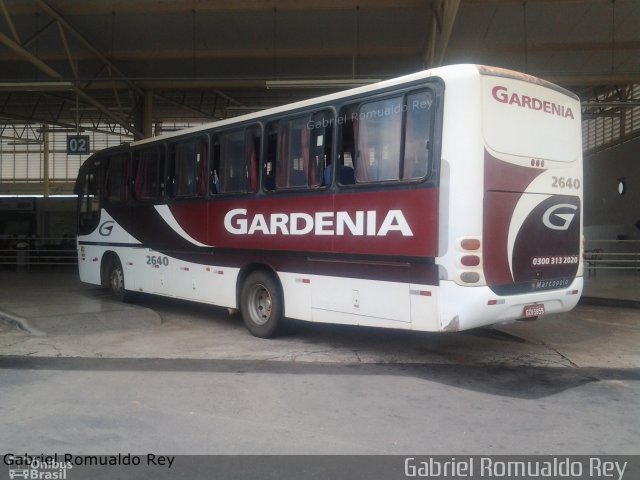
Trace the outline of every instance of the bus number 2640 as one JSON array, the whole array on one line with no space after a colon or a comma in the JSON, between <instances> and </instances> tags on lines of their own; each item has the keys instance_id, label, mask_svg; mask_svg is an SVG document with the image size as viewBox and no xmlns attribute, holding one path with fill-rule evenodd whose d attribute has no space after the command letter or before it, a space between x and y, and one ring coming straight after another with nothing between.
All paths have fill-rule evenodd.
<instances>
[{"instance_id":1,"label":"bus number 2640","mask_svg":"<svg viewBox=\"0 0 640 480\"><path fill-rule=\"evenodd\" d=\"M147 265L151 265L155 267L158 266L168 266L169 264L169 259L168 257L158 256L153 256L147 255L146 257L147 261Z\"/></svg>"}]
</instances>

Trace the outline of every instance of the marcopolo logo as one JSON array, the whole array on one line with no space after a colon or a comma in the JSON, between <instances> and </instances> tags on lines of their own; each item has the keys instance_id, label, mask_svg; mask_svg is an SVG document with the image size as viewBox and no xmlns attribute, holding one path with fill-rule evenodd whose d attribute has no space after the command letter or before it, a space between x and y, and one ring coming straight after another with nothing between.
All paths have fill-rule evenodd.
<instances>
[{"instance_id":1,"label":"marcopolo logo","mask_svg":"<svg viewBox=\"0 0 640 480\"><path fill-rule=\"evenodd\" d=\"M542 220L544 225L548 228L554 230L568 230L576 214L577 213L571 213L571 211L575 212L578 208L577 206L569 204L557 204L547 209L544 214Z\"/></svg>"}]
</instances>

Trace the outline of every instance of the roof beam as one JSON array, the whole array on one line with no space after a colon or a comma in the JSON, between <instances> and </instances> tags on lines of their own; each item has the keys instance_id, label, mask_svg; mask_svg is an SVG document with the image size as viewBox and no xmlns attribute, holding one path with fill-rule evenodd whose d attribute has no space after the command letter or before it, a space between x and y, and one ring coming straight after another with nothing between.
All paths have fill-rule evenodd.
<instances>
[{"instance_id":1,"label":"roof beam","mask_svg":"<svg viewBox=\"0 0 640 480\"><path fill-rule=\"evenodd\" d=\"M219 89L247 89L264 90L266 81L272 80L271 76L262 78L205 78L191 79L175 78L153 79L136 79L137 83L143 88L161 91L178 90ZM548 72L531 72L531 74L560 85L569 86L587 86L598 85L607 86L625 85L640 83L640 73L627 74L623 73L599 74L567 74ZM111 89L115 84L115 88L126 88L125 84L97 81L91 85L91 89L102 90ZM347 80L354 80L348 76ZM304 77L296 80L305 80ZM312 80L318 80L315 76Z\"/></svg>"},{"instance_id":2,"label":"roof beam","mask_svg":"<svg viewBox=\"0 0 640 480\"><path fill-rule=\"evenodd\" d=\"M228 48L192 50L183 49L142 50L138 49L126 50L114 52L112 57L120 61L145 61L174 60L188 58L197 60L273 59L273 48L255 48ZM416 56L420 54L420 47L404 46L376 46L362 47L358 50L351 46L325 47L278 48L278 58L312 58L351 57L357 53L359 57L379 57ZM41 52L38 58L49 62L66 60L67 57L64 52ZM88 53L77 52L75 56L76 60L86 60L94 57ZM9 55L0 55L0 61L11 61Z\"/></svg>"},{"instance_id":3,"label":"roof beam","mask_svg":"<svg viewBox=\"0 0 640 480\"><path fill-rule=\"evenodd\" d=\"M62 76L54 70L10 38L4 34L0 32L0 44L4 45L23 59L27 61L44 73L53 78L62 80Z\"/></svg>"},{"instance_id":4,"label":"roof beam","mask_svg":"<svg viewBox=\"0 0 640 480\"><path fill-rule=\"evenodd\" d=\"M171 60L190 58L198 60L268 59L274 57L272 48L257 48L206 49L198 50L176 49L148 50L126 50L114 52L112 57L121 61L148 61ZM527 48L529 53L584 52L612 51L612 43L606 42L543 42L528 44ZM278 57L283 59L349 57L356 55L356 48L348 46L322 48L316 47L278 48ZM453 55L507 54L521 52L522 44L508 44L502 43L484 43L480 45L466 45L462 48L449 47L448 52ZM386 46L362 46L357 53L359 57L408 57L421 55L419 46ZM618 53L640 51L640 41L616 41L614 50ZM56 52L40 52L38 59L49 62L64 61L69 57L64 51ZM80 61L94 58L89 52L75 52L74 58ZM10 61L14 57L8 53L0 56L2 62Z\"/></svg>"},{"instance_id":5,"label":"roof beam","mask_svg":"<svg viewBox=\"0 0 640 480\"><path fill-rule=\"evenodd\" d=\"M4 15L6 21L15 41L19 44L20 40L19 37L5 4L4 0L0 0L0 9Z\"/></svg>"},{"instance_id":6,"label":"roof beam","mask_svg":"<svg viewBox=\"0 0 640 480\"><path fill-rule=\"evenodd\" d=\"M308 2L297 0L235 0L231 2L227 0L186 0L170 2L161 0L118 0L107 2L103 0L57 0L56 5L57 9L67 15L111 15L114 11L120 14L130 14L145 15L151 12L155 14L171 14L188 12L194 10L200 13L249 12L273 12L274 8L280 12L285 11L345 11L354 10L357 6L361 9L378 9L391 10L411 8L425 8L425 0L395 0L391 2L387 0L324 0L320 2ZM29 1L22 4L12 5L13 14L30 15L36 12Z\"/></svg>"},{"instance_id":7,"label":"roof beam","mask_svg":"<svg viewBox=\"0 0 640 480\"><path fill-rule=\"evenodd\" d=\"M114 72L120 76L124 81L128 83L130 88L134 90L139 95L144 95L143 90L138 87L132 82L128 80L126 75L120 71L116 65L94 46L80 33L71 25L56 11L43 0L36 0L38 6L59 23L63 27L74 36L96 57L109 66L111 72Z\"/></svg>"},{"instance_id":8,"label":"roof beam","mask_svg":"<svg viewBox=\"0 0 640 480\"><path fill-rule=\"evenodd\" d=\"M581 106L585 108L631 108L640 107L640 101L624 101L610 102L602 101L604 102L596 101L589 101L581 102Z\"/></svg>"},{"instance_id":9,"label":"roof beam","mask_svg":"<svg viewBox=\"0 0 640 480\"><path fill-rule=\"evenodd\" d=\"M19 55L25 60L44 73L51 77L59 80L63 79L62 75L47 65L28 51L8 37L0 32L0 44L4 45ZM110 118L127 130L132 132L135 135L142 135L134 128L124 119L110 111L99 102L94 99L85 92L76 86L72 84L70 89L86 102L95 107Z\"/></svg>"},{"instance_id":10,"label":"roof beam","mask_svg":"<svg viewBox=\"0 0 640 480\"><path fill-rule=\"evenodd\" d=\"M476 6L480 7L491 6L516 6L521 7L524 0L462 0L463 6ZM531 5L532 4L553 4L555 5L564 3L565 4L569 3L578 4L584 4L586 0L526 0L527 4ZM595 0L604 3L611 3L611 0Z\"/></svg>"},{"instance_id":11,"label":"roof beam","mask_svg":"<svg viewBox=\"0 0 640 480\"><path fill-rule=\"evenodd\" d=\"M547 42L531 43L526 46L529 53L579 52L599 52L603 51L610 52L613 46L610 41L603 42ZM455 49L451 49L450 54L478 55L485 54L510 54L522 51L522 44L484 43L481 45L478 44L461 46ZM640 51L640 41L615 41L615 50L617 53L624 52Z\"/></svg>"},{"instance_id":12,"label":"roof beam","mask_svg":"<svg viewBox=\"0 0 640 480\"><path fill-rule=\"evenodd\" d=\"M595 85L604 86L614 86L636 84L640 83L640 73L627 74L623 73L599 74L565 74L543 73L539 72L533 74L546 80L560 85L577 87L578 86L591 86Z\"/></svg>"},{"instance_id":13,"label":"roof beam","mask_svg":"<svg viewBox=\"0 0 640 480\"><path fill-rule=\"evenodd\" d=\"M288 11L350 11L358 7L363 10L425 9L426 5L425 0L324 0L320 2L306 2L298 0L235 0L231 2L227 0L186 0L170 2L161 0L115 0L107 2L103 0L56 0L56 8L67 15L111 15L114 11L121 14L145 15L151 12L158 14L175 14L194 10L200 13L259 12L273 12L274 8L281 12ZM473 7L500 6L521 6L524 0L461 0L461 5ZM39 10L31 2L22 2L11 5L12 15L32 15ZM527 0L527 4L581 4L586 0ZM608 3L612 0L599 0Z\"/></svg>"}]
</instances>

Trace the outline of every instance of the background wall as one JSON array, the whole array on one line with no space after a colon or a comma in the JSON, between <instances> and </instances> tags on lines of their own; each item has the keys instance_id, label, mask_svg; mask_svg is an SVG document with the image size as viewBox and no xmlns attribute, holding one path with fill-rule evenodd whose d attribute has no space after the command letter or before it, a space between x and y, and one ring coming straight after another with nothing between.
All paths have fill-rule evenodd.
<instances>
[{"instance_id":1,"label":"background wall","mask_svg":"<svg viewBox=\"0 0 640 480\"><path fill-rule=\"evenodd\" d=\"M640 138L633 140L584 158L584 196L585 210L584 214L585 236L589 239L615 240L622 236L626 239L640 239L640 230L634 224L640 220ZM623 196L618 194L618 178L626 177L627 190Z\"/></svg>"}]
</instances>

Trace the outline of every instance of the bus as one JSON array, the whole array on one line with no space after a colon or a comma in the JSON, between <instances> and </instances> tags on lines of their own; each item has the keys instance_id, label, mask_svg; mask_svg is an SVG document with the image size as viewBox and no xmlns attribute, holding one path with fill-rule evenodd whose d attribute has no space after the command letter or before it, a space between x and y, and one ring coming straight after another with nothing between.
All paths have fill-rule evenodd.
<instances>
[{"instance_id":1,"label":"bus","mask_svg":"<svg viewBox=\"0 0 640 480\"><path fill-rule=\"evenodd\" d=\"M257 337L272 337L285 318L314 322L449 332L568 311L577 305L583 286L581 109L578 97L565 89L532 76L504 69L474 65L451 65L135 142L95 153L80 168L75 191L78 196L78 256L80 281L108 287L113 297L122 301L133 292L144 292L211 304L239 311L249 331Z\"/></svg>"}]
</instances>

